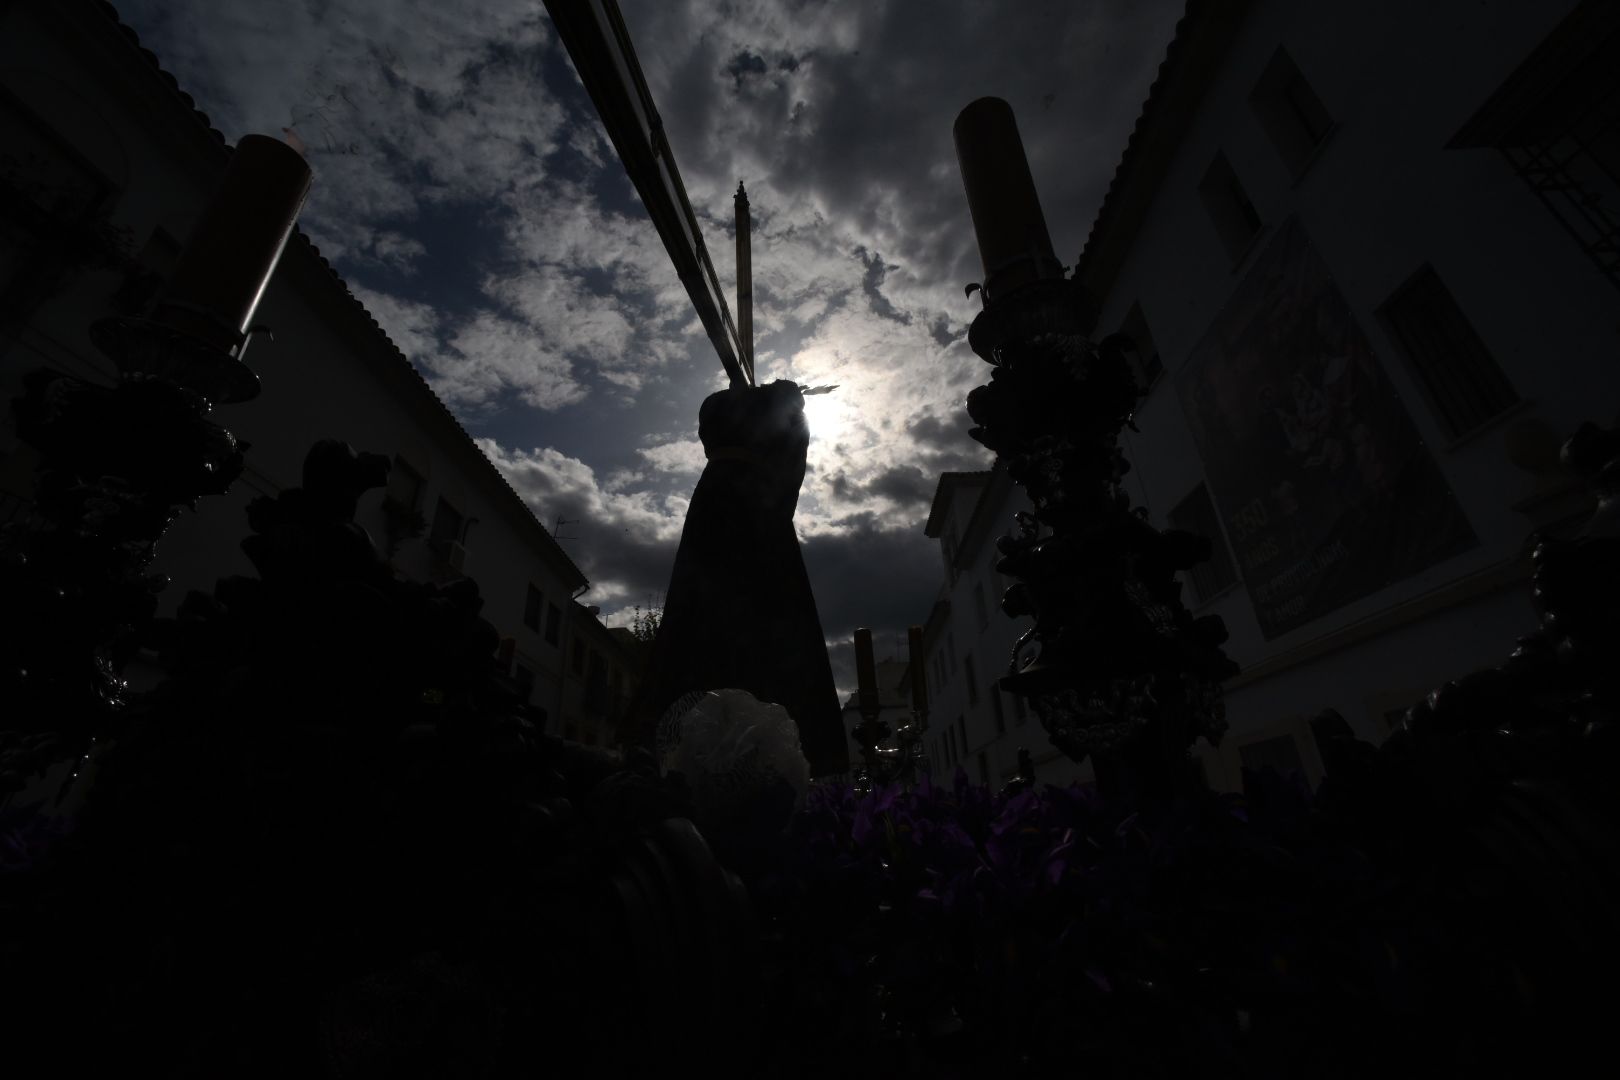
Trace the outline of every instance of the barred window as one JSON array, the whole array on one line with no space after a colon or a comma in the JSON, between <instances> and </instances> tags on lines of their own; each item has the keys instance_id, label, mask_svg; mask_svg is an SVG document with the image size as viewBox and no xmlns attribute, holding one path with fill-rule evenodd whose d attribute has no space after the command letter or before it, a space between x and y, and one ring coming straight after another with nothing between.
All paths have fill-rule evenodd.
<instances>
[{"instance_id":1,"label":"barred window","mask_svg":"<svg viewBox=\"0 0 1620 1080\"><path fill-rule=\"evenodd\" d=\"M1379 310L1447 435L1454 439L1471 432L1512 406L1518 399L1510 383L1432 266L1425 265L1394 293Z\"/></svg>"},{"instance_id":2,"label":"barred window","mask_svg":"<svg viewBox=\"0 0 1620 1080\"><path fill-rule=\"evenodd\" d=\"M1168 518L1172 528L1207 537L1212 541L1212 554L1209 560L1196 564L1188 571L1198 603L1206 601L1237 580L1234 564L1206 485L1200 484L1169 513Z\"/></svg>"},{"instance_id":3,"label":"barred window","mask_svg":"<svg viewBox=\"0 0 1620 1080\"><path fill-rule=\"evenodd\" d=\"M1494 147L1612 285L1620 288L1620 6L1589 0L1574 6L1572 11L1501 85L1447 145L1452 149Z\"/></svg>"}]
</instances>

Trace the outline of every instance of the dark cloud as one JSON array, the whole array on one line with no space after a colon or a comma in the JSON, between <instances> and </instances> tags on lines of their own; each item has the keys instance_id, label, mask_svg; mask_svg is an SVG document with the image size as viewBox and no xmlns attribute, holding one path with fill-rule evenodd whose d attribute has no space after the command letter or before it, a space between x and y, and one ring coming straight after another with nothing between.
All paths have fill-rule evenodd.
<instances>
[{"instance_id":1,"label":"dark cloud","mask_svg":"<svg viewBox=\"0 0 1620 1080\"><path fill-rule=\"evenodd\" d=\"M868 491L901 504L927 502L931 497L935 479L916 466L901 465L884 470L866 486Z\"/></svg>"},{"instance_id":2,"label":"dark cloud","mask_svg":"<svg viewBox=\"0 0 1620 1080\"><path fill-rule=\"evenodd\" d=\"M739 52L731 58L724 70L733 78L735 86L740 88L747 76L764 74L768 69L767 61L761 56L745 52Z\"/></svg>"},{"instance_id":3,"label":"dark cloud","mask_svg":"<svg viewBox=\"0 0 1620 1080\"><path fill-rule=\"evenodd\" d=\"M897 265L886 264L879 253L869 251L864 247L857 247L854 252L855 257L864 265L865 271L862 285L872 312L881 317L909 326L913 318L910 313L899 311L881 291L887 272L900 269Z\"/></svg>"},{"instance_id":4,"label":"dark cloud","mask_svg":"<svg viewBox=\"0 0 1620 1080\"><path fill-rule=\"evenodd\" d=\"M809 26L808 20L837 18L842 33L821 36L797 67L798 84L749 99L747 114L700 108L712 89L693 97L688 62L669 48L642 58L656 89L669 84L681 101L700 107L664 110L681 146L716 146L721 132L750 139L752 152L766 154L779 189L807 193L858 231L902 241L890 257L922 265L957 287L979 277L951 142L954 115L972 99L988 94L1005 97L1016 110L1058 251L1078 252L1180 10L1180 3L1106 2L1010 8L991 4L940 5L936 0L905 0L802 12L762 3L758 23ZM692 55L711 49L700 32L711 17L703 8L629 0L624 5L632 28L647 26L650 40L691 42Z\"/></svg>"},{"instance_id":5,"label":"dark cloud","mask_svg":"<svg viewBox=\"0 0 1620 1080\"><path fill-rule=\"evenodd\" d=\"M807 538L801 548L810 577L824 632L829 641L848 640L857 626L871 627L880 638L904 634L906 626L923 621L941 585L943 571L934 542L925 537L920 527L900 529L886 528L883 517L866 512L843 519L840 530Z\"/></svg>"},{"instance_id":6,"label":"dark cloud","mask_svg":"<svg viewBox=\"0 0 1620 1080\"><path fill-rule=\"evenodd\" d=\"M932 496L936 478L915 465L897 465L879 471L869 480L863 483L854 483L845 472L836 473L826 481L826 486L836 500L847 504L858 504L874 497L884 498L902 507L926 503Z\"/></svg>"},{"instance_id":7,"label":"dark cloud","mask_svg":"<svg viewBox=\"0 0 1620 1080\"><path fill-rule=\"evenodd\" d=\"M973 425L964 407L943 416L927 413L919 415L906 424L906 434L913 441L918 458L935 473L950 471L974 471L988 468L993 455L966 433Z\"/></svg>"}]
</instances>

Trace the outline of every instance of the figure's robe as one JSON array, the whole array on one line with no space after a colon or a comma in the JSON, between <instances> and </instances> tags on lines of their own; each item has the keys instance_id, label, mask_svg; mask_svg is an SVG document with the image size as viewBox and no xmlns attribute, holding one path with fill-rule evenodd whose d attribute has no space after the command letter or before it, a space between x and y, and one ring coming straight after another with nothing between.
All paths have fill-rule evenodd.
<instances>
[{"instance_id":1,"label":"figure's robe","mask_svg":"<svg viewBox=\"0 0 1620 1080\"><path fill-rule=\"evenodd\" d=\"M663 712L688 692L738 688L785 707L798 726L800 742L815 777L848 771L848 748L824 637L792 520L805 472L809 437L802 392L790 381L756 387L735 387L709 396L700 408L699 433L708 461L691 500L647 674L634 712L643 740L650 743Z\"/></svg>"}]
</instances>

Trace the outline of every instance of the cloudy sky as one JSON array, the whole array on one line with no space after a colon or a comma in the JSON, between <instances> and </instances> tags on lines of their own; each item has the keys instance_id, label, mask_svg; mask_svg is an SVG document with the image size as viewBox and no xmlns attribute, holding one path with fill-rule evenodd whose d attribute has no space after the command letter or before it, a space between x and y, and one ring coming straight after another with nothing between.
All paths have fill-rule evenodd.
<instances>
[{"instance_id":1,"label":"cloudy sky","mask_svg":"<svg viewBox=\"0 0 1620 1080\"><path fill-rule=\"evenodd\" d=\"M538 0L116 0L120 14L228 138L293 126L309 146L317 180L301 225L549 527L564 518L563 545L594 583L588 596L613 624L634 604L659 603L702 456L695 429L700 400L725 384L719 362ZM840 387L807 402L813 440L796 522L829 642L846 642L855 625L872 625L885 643L924 619L943 577L940 560L921 528L939 471L985 467L989 459L966 435L965 393L988 376L964 340L976 306L962 286L981 277L950 135L955 113L977 96L1000 95L1015 109L1060 260L1073 264L1181 11L1180 0L757 0L621 0L621 7L723 285L734 291L732 194L740 178L752 197L757 375ZM846 645L833 652L841 686L850 682Z\"/></svg>"}]
</instances>

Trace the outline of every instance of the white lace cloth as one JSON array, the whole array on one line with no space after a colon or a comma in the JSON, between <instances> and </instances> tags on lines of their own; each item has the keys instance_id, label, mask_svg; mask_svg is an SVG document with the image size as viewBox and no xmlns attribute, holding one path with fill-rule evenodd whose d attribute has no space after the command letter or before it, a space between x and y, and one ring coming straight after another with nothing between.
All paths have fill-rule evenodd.
<instances>
[{"instance_id":1,"label":"white lace cloth","mask_svg":"<svg viewBox=\"0 0 1620 1080\"><path fill-rule=\"evenodd\" d=\"M699 817L721 816L748 806L754 797L778 780L786 781L795 791L795 805L801 805L810 782L809 764L800 748L797 726L783 706L757 700L751 693L736 688L686 695L667 710L658 728L657 747L662 772L680 772L686 780Z\"/></svg>"}]
</instances>

